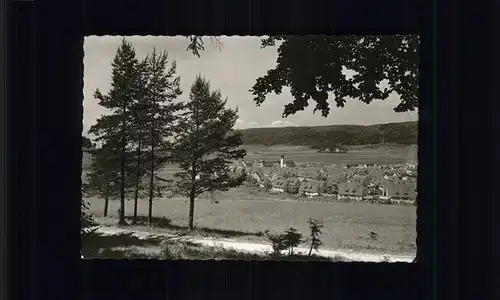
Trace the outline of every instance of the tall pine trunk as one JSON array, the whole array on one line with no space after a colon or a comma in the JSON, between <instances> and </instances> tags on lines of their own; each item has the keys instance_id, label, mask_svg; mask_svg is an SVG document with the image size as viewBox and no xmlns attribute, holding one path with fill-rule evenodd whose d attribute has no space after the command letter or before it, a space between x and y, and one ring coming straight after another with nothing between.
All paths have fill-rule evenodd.
<instances>
[{"instance_id":1,"label":"tall pine trunk","mask_svg":"<svg viewBox=\"0 0 500 300\"><path fill-rule=\"evenodd\" d=\"M121 140L122 144L121 155L121 165L120 169L121 175L120 200L119 225L126 225L125 216L125 164L126 150L125 127L125 121L126 123L125 116L125 111L126 109L125 104L125 100L122 107L123 111L122 128L121 133L122 131L122 136Z\"/></svg>"},{"instance_id":2,"label":"tall pine trunk","mask_svg":"<svg viewBox=\"0 0 500 300\"><path fill-rule=\"evenodd\" d=\"M108 211L109 198L106 194L105 199L104 212L103 216L104 214L104 217L107 217Z\"/></svg>"},{"instance_id":3,"label":"tall pine trunk","mask_svg":"<svg viewBox=\"0 0 500 300\"><path fill-rule=\"evenodd\" d=\"M141 142L139 139L138 143L137 152L137 159L136 182L134 200L134 205L133 224L137 224L137 216L138 198L140 182L140 177L141 157Z\"/></svg>"},{"instance_id":4,"label":"tall pine trunk","mask_svg":"<svg viewBox=\"0 0 500 300\"><path fill-rule=\"evenodd\" d=\"M103 216L106 217L107 217L108 211L109 199L108 192L108 188L109 187L105 186L104 194L104 198L105 200Z\"/></svg>"},{"instance_id":5,"label":"tall pine trunk","mask_svg":"<svg viewBox=\"0 0 500 300\"><path fill-rule=\"evenodd\" d=\"M194 209L195 199L193 191L192 193L190 193L189 211L189 230L192 231L194 230Z\"/></svg>"},{"instance_id":6,"label":"tall pine trunk","mask_svg":"<svg viewBox=\"0 0 500 300\"><path fill-rule=\"evenodd\" d=\"M195 194L196 188L195 184L196 178L196 161L197 160L193 159L192 168L191 179L192 185L191 190L189 194L190 198L189 205L189 230L194 230L194 214Z\"/></svg>"},{"instance_id":7,"label":"tall pine trunk","mask_svg":"<svg viewBox=\"0 0 500 300\"><path fill-rule=\"evenodd\" d=\"M155 154L155 149L154 144L153 142L151 149L151 157L150 174L149 195L149 211L148 215L149 219L149 226L152 226L152 210L154 194L154 182Z\"/></svg>"}]
</instances>

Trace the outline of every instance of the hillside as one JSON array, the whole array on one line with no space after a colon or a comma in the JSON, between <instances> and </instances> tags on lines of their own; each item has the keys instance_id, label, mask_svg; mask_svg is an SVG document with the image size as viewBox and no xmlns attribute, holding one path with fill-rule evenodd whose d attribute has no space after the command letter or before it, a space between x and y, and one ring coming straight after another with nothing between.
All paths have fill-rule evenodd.
<instances>
[{"instance_id":1,"label":"hillside","mask_svg":"<svg viewBox=\"0 0 500 300\"><path fill-rule=\"evenodd\" d=\"M278 145L309 146L316 149L323 148L331 148L339 145L365 145L382 143L405 144L417 144L418 128L418 122L405 122L401 123L393 123L364 126L360 125L334 125L328 126L294 127L262 128L254 128L241 130L245 144L250 145Z\"/></svg>"}]
</instances>

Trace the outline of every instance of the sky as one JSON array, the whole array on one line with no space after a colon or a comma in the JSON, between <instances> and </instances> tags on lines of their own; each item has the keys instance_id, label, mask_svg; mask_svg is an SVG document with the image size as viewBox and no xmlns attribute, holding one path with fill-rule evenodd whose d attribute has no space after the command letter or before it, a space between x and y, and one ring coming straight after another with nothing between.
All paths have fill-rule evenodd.
<instances>
[{"instance_id":1,"label":"sky","mask_svg":"<svg viewBox=\"0 0 500 300\"><path fill-rule=\"evenodd\" d=\"M311 99L310 106L305 110L283 119L282 115L285 105L294 99L286 87L280 95L269 94L261 107L256 106L252 95L249 91L257 79L276 66L277 52L276 47L261 48L260 37L231 37L223 36L218 39L222 42L221 48L205 37L205 51L198 57L186 50L190 40L184 36L169 37L153 36L131 36L125 38L133 44L138 60L142 59L155 48L159 51L167 50L170 59L177 61L177 73L181 78L180 84L183 92L179 100L187 100L190 88L198 73L210 81L212 89L219 89L224 97L228 99L227 106L239 109L239 118L235 127L240 129L260 127L336 125L354 124L365 125L418 120L418 112L395 113L393 109L399 102L399 98L395 93L385 101L377 100L368 105L358 100L348 100L344 108L337 108L332 94L329 99L331 111L328 117L322 117L319 112L313 114L314 105ZM85 38L84 49L84 113L83 126L85 135L100 116L107 113L105 109L99 106L97 100L93 98L93 92L98 88L103 94L109 92L111 79L111 64L122 37L118 36L90 36Z\"/></svg>"}]
</instances>

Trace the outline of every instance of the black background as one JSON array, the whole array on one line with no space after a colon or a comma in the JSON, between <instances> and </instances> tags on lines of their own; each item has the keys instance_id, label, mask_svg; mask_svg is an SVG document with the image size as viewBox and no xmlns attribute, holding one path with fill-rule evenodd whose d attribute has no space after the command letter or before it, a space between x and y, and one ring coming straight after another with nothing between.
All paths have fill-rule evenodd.
<instances>
[{"instance_id":1,"label":"black background","mask_svg":"<svg viewBox=\"0 0 500 300\"><path fill-rule=\"evenodd\" d=\"M490 7L465 5L455 1L404 0L306 1L225 1L211 0L189 1L75 0L41 1L9 2L9 68L13 85L8 106L10 135L8 156L11 194L9 198L12 230L8 244L12 259L8 261L14 283L9 290L14 297L48 299L185 299L430 299L490 299L492 295L491 266L488 260L492 257L491 232L487 226L492 219L494 159L492 112L499 110L492 105L491 56L491 31L484 31L493 14ZM310 263L183 261L156 262L144 260L124 261L102 260L80 260L79 218L80 208L78 199L80 192L84 35L181 35L366 34L391 34L395 33L419 33L421 37L419 156L418 263Z\"/></svg>"}]
</instances>

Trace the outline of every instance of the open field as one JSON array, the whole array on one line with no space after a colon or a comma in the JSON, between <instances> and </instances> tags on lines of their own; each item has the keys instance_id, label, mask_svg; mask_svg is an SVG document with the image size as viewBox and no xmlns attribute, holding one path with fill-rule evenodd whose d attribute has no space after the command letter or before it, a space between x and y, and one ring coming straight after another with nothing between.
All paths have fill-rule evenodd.
<instances>
[{"instance_id":1,"label":"open field","mask_svg":"<svg viewBox=\"0 0 500 300\"><path fill-rule=\"evenodd\" d=\"M244 160L279 160L280 154L285 154L285 160L289 159L293 160L298 164L306 163L339 164L394 164L403 163L409 160L417 161L417 146L384 145L374 148L369 148L365 146L359 146L349 147L349 152L337 154L335 153L317 153L317 150L302 146L271 146L271 147L256 145L246 145L242 147L247 150L247 155Z\"/></svg>"},{"instance_id":2,"label":"open field","mask_svg":"<svg viewBox=\"0 0 500 300\"><path fill-rule=\"evenodd\" d=\"M268 229L275 232L280 232L292 226L306 236L309 232L307 221L309 217L323 220L325 226L322 237L324 249L346 249L362 251L401 253L413 253L417 250L415 246L416 234L416 210L415 206L381 205L362 203L351 203L335 202L331 203L313 202L299 202L295 200L287 200L284 195L262 196L248 188L238 188L217 196L218 204L212 203L206 198L198 199L195 208L195 226L200 227L223 230L231 230L245 232L262 232ZM159 218L164 217L178 227L186 227L188 222L188 204L186 200L178 198L156 200L154 204L153 215ZM89 198L92 214L102 217L104 203L101 199ZM108 216L116 218L119 205L119 201L110 201ZM138 209L140 216L147 216L147 204L146 200L141 200ZM247 235L240 239L265 241L265 236ZM133 211L133 201L126 201L126 214L130 216ZM372 230L378 232L380 237L376 240L372 239L368 233Z\"/></svg>"}]
</instances>

